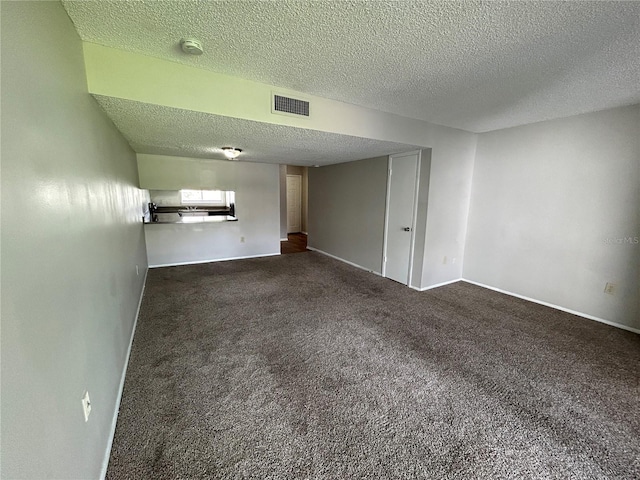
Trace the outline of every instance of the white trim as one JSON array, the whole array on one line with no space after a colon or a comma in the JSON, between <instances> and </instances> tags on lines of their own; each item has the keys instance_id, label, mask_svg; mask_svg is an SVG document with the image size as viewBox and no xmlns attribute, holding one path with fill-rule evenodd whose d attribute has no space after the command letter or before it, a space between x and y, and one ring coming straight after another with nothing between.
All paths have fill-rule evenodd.
<instances>
[{"instance_id":1,"label":"white trim","mask_svg":"<svg viewBox=\"0 0 640 480\"><path fill-rule=\"evenodd\" d=\"M308 232L302 231L303 232L299 232L301 233L307 236L308 236Z\"/></svg>"},{"instance_id":2,"label":"white trim","mask_svg":"<svg viewBox=\"0 0 640 480\"><path fill-rule=\"evenodd\" d=\"M418 288L418 287L411 286L409 287L413 289L421 292L440 287L455 283L463 280L462 278L459 278L452 280L425 287Z\"/></svg>"},{"instance_id":3,"label":"white trim","mask_svg":"<svg viewBox=\"0 0 640 480\"><path fill-rule=\"evenodd\" d=\"M313 247L307 246L308 250L314 251L342 262L365 271L372 273L379 276L382 276L380 272L375 271L339 257Z\"/></svg>"},{"instance_id":4,"label":"white trim","mask_svg":"<svg viewBox=\"0 0 640 480\"><path fill-rule=\"evenodd\" d=\"M625 325L607 320L560 306L518 294L498 288L477 282L462 278L462 281L495 291L522 299L562 311L582 317L587 319L592 320L625 330L638 334L640 334L640 329L633 328Z\"/></svg>"},{"instance_id":5,"label":"white trim","mask_svg":"<svg viewBox=\"0 0 640 480\"><path fill-rule=\"evenodd\" d=\"M208 263L212 263L226 261L236 260L265 257L281 255L279 251L278 253L274 253L255 255L214 259L196 261L186 262L181 262L165 264L149 265L149 268L158 268L176 266L192 265Z\"/></svg>"},{"instance_id":6,"label":"white trim","mask_svg":"<svg viewBox=\"0 0 640 480\"><path fill-rule=\"evenodd\" d=\"M395 153L388 156L390 156L396 158L400 158L413 155L418 154L423 150L419 149L417 150L413 150L405 152L399 153Z\"/></svg>"},{"instance_id":7,"label":"white trim","mask_svg":"<svg viewBox=\"0 0 640 480\"><path fill-rule=\"evenodd\" d=\"M389 156L387 166L387 183L386 187L385 208L383 240L382 265L381 272L381 276L386 278L387 249L388 237L389 206L391 185L392 165L392 161L391 156Z\"/></svg>"},{"instance_id":8,"label":"white trim","mask_svg":"<svg viewBox=\"0 0 640 480\"><path fill-rule=\"evenodd\" d=\"M133 326L131 333L128 347L119 385L115 408L112 420L108 442L101 471L100 479L105 479L113 443L122 396L123 392L128 365L135 333L139 316L144 295L149 268L147 268L144 277L142 287Z\"/></svg>"},{"instance_id":9,"label":"white trim","mask_svg":"<svg viewBox=\"0 0 640 480\"><path fill-rule=\"evenodd\" d=\"M417 155L416 178L415 180L413 202L412 225L410 245L409 266L407 285L411 287L415 248L415 233L417 224L418 202L418 195L420 183L421 161L421 150L417 150Z\"/></svg>"}]
</instances>

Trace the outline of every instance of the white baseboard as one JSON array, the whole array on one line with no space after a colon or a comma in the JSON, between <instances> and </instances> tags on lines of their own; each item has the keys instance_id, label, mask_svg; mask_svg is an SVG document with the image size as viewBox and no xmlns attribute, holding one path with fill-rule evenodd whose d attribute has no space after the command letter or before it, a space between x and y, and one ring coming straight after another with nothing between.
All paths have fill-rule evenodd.
<instances>
[{"instance_id":1,"label":"white baseboard","mask_svg":"<svg viewBox=\"0 0 640 480\"><path fill-rule=\"evenodd\" d=\"M194 265L199 264L212 263L226 261L236 260L265 257L281 255L279 251L278 253L274 253L255 255L244 256L215 259L203 260L199 261L183 262L149 265L149 268L158 268L174 266Z\"/></svg>"},{"instance_id":2,"label":"white baseboard","mask_svg":"<svg viewBox=\"0 0 640 480\"><path fill-rule=\"evenodd\" d=\"M302 231L301 233L308 236L308 232Z\"/></svg>"},{"instance_id":3,"label":"white baseboard","mask_svg":"<svg viewBox=\"0 0 640 480\"><path fill-rule=\"evenodd\" d=\"M381 276L381 273L374 271L370 269L349 261L337 256L330 254L326 252L313 247L307 246L307 250L311 250L332 258L355 267L361 269L379 276Z\"/></svg>"},{"instance_id":4,"label":"white baseboard","mask_svg":"<svg viewBox=\"0 0 640 480\"><path fill-rule=\"evenodd\" d=\"M419 287L410 286L410 289L411 288L418 291L425 291L443 286L458 282L462 280L463 279L460 278L456 279L425 287L417 288Z\"/></svg>"},{"instance_id":5,"label":"white baseboard","mask_svg":"<svg viewBox=\"0 0 640 480\"><path fill-rule=\"evenodd\" d=\"M635 333L640 335L640 329L636 329L625 325L607 320L581 312L575 311L564 307L528 297L508 291L477 282L462 278L462 281L495 291L539 304L575 315L591 320L606 324L615 327Z\"/></svg>"},{"instance_id":6,"label":"white baseboard","mask_svg":"<svg viewBox=\"0 0 640 480\"><path fill-rule=\"evenodd\" d=\"M126 375L134 337L140 312L145 290L148 271L148 267L144 276L142 288L133 325L122 373L118 390L115 408L112 421L107 447L103 461L100 478L104 480L106 475L115 433L122 395L124 387Z\"/></svg>"},{"instance_id":7,"label":"white baseboard","mask_svg":"<svg viewBox=\"0 0 640 480\"><path fill-rule=\"evenodd\" d=\"M288 237L284 238L282 238L280 239L281 243L283 241L288 241Z\"/></svg>"}]
</instances>

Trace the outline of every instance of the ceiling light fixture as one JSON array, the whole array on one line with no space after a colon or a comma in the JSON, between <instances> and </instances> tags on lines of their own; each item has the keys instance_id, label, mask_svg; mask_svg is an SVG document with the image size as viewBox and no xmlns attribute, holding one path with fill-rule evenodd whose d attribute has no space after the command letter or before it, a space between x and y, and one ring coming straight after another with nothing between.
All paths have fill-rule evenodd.
<instances>
[{"instance_id":1,"label":"ceiling light fixture","mask_svg":"<svg viewBox=\"0 0 640 480\"><path fill-rule=\"evenodd\" d=\"M231 147L223 147L222 150L224 154L228 159L232 160L237 158L242 152L242 150L237 148Z\"/></svg>"},{"instance_id":2,"label":"ceiling light fixture","mask_svg":"<svg viewBox=\"0 0 640 480\"><path fill-rule=\"evenodd\" d=\"M181 47L184 52L191 55L201 55L203 52L202 44L199 40L192 38L183 38L180 42Z\"/></svg>"}]
</instances>

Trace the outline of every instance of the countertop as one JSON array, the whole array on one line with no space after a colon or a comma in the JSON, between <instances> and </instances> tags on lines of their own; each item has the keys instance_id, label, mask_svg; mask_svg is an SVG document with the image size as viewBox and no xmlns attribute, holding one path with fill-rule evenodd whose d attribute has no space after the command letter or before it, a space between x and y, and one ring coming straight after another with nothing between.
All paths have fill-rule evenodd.
<instances>
[{"instance_id":1,"label":"countertop","mask_svg":"<svg viewBox=\"0 0 640 480\"><path fill-rule=\"evenodd\" d=\"M200 213L194 214L183 212L181 216L178 212L173 213L155 213L154 216L159 220L154 222L146 221L143 223L148 224L190 224L213 223L219 223L233 221L238 221L237 217L225 215L212 215Z\"/></svg>"}]
</instances>

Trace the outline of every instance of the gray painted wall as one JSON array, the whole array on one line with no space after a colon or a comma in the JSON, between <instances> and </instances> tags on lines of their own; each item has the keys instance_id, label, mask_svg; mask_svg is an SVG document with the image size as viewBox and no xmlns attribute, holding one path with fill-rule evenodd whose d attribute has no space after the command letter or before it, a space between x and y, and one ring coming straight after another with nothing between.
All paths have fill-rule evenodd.
<instances>
[{"instance_id":1,"label":"gray painted wall","mask_svg":"<svg viewBox=\"0 0 640 480\"><path fill-rule=\"evenodd\" d=\"M1 433L2 437L1 478L60 478L88 479L99 478L110 436L119 386L147 266L141 217L145 194L137 188L138 179L134 153L87 92L81 43L60 2L2 2L2 251L2 337L1 341L2 371ZM84 420L80 399L87 388L94 406L88 424Z\"/></svg>"},{"instance_id":2,"label":"gray painted wall","mask_svg":"<svg viewBox=\"0 0 640 480\"><path fill-rule=\"evenodd\" d=\"M422 150L413 270L411 286L421 288L461 279L476 140L475 134L442 127L439 137L432 139L437 148ZM326 252L379 273L382 261L388 156L374 159L309 169L309 246ZM333 198L343 199L339 205ZM361 242L358 246L351 242ZM442 262L446 255L447 263Z\"/></svg>"},{"instance_id":3,"label":"gray painted wall","mask_svg":"<svg viewBox=\"0 0 640 480\"><path fill-rule=\"evenodd\" d=\"M318 249L376 272L381 273L388 156L309 169L309 197L308 242L309 246Z\"/></svg>"},{"instance_id":4,"label":"gray painted wall","mask_svg":"<svg viewBox=\"0 0 640 480\"><path fill-rule=\"evenodd\" d=\"M631 327L640 328L640 246L637 242L640 234L640 105L533 124L479 135L464 267L464 278ZM618 283L618 291L615 297L604 293L605 282Z\"/></svg>"}]
</instances>

